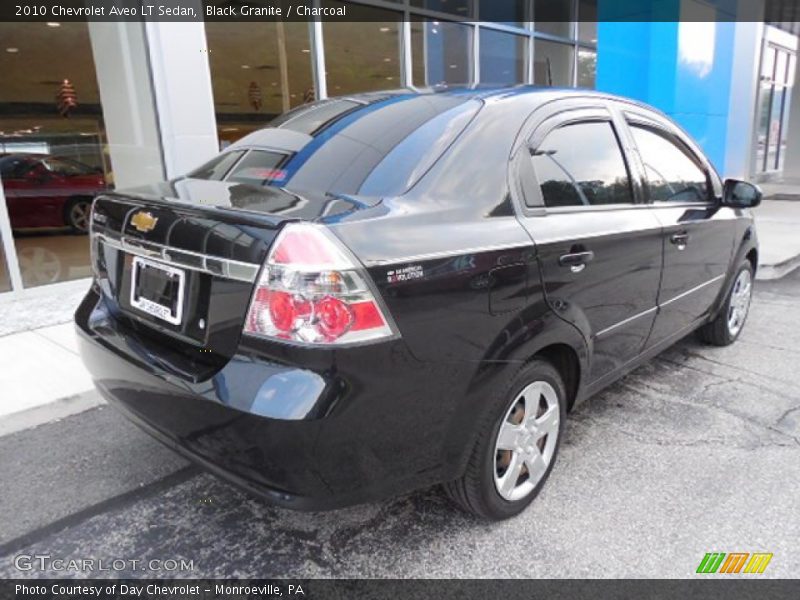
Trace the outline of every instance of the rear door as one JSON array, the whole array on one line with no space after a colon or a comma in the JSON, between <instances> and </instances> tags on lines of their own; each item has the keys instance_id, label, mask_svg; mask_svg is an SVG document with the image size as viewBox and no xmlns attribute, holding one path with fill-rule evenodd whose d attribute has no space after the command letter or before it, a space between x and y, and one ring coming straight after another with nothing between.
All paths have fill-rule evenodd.
<instances>
[{"instance_id":1,"label":"rear door","mask_svg":"<svg viewBox=\"0 0 800 600\"><path fill-rule=\"evenodd\" d=\"M662 260L661 225L645 204L641 203L639 186L632 176L625 152L624 137L619 135L620 122L603 101L594 106L552 107L533 124L533 132L515 158L524 203L522 223L536 243L539 266L548 303L560 317L571 322L582 331L593 351L590 383L611 375L641 352L654 321Z\"/></svg>"},{"instance_id":2,"label":"rear door","mask_svg":"<svg viewBox=\"0 0 800 600\"><path fill-rule=\"evenodd\" d=\"M624 110L632 142L636 146L644 175L644 190L646 199L652 205L654 213L663 226L664 269L659 298L659 313L647 346L652 346L672 336L677 336L706 316L722 288L733 250L735 226L733 211L721 207L716 196L722 193L718 178L702 155L678 129L656 115L650 116L643 112Z\"/></svg>"}]
</instances>

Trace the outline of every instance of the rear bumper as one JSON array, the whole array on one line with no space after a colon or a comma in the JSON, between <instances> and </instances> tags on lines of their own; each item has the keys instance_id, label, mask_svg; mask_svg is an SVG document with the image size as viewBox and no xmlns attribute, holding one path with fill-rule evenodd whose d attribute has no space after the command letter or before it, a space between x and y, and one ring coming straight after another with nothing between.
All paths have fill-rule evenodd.
<instances>
[{"instance_id":1,"label":"rear bumper","mask_svg":"<svg viewBox=\"0 0 800 600\"><path fill-rule=\"evenodd\" d=\"M276 504L299 510L324 510L385 497L448 479L444 450L450 401L459 394L454 381L464 382L465 374L420 363L411 357L401 340L338 351L266 346L246 346L211 377L194 380L184 372L171 371L160 361L151 341L134 332L120 330L97 290L92 288L75 314L81 355L102 395L151 435L183 455L225 479Z\"/></svg>"}]
</instances>

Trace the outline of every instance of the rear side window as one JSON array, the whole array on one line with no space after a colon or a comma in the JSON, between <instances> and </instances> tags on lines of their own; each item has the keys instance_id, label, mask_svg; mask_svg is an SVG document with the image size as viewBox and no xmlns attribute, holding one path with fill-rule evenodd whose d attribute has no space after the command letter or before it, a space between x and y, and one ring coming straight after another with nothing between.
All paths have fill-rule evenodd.
<instances>
[{"instance_id":1,"label":"rear side window","mask_svg":"<svg viewBox=\"0 0 800 600\"><path fill-rule=\"evenodd\" d=\"M283 181L286 177L286 173L282 168L290 156L284 153L252 150L245 155L231 170L227 177L226 181L256 185L263 185Z\"/></svg>"},{"instance_id":2,"label":"rear side window","mask_svg":"<svg viewBox=\"0 0 800 600\"><path fill-rule=\"evenodd\" d=\"M221 180L230 169L245 152L241 150L239 151L233 151L221 154L215 157L202 166L188 174L188 177L192 178L210 180Z\"/></svg>"},{"instance_id":3,"label":"rear side window","mask_svg":"<svg viewBox=\"0 0 800 600\"><path fill-rule=\"evenodd\" d=\"M561 127L548 134L533 154L533 163L541 189L545 206L550 207L630 204L634 202L629 175L616 134L610 122L599 121L571 124Z\"/></svg>"},{"instance_id":4,"label":"rear side window","mask_svg":"<svg viewBox=\"0 0 800 600\"><path fill-rule=\"evenodd\" d=\"M709 197L709 186L707 174L694 158L664 134L642 126L632 125L631 130L643 162L648 182L649 196L652 201L669 202L706 202Z\"/></svg>"}]
</instances>

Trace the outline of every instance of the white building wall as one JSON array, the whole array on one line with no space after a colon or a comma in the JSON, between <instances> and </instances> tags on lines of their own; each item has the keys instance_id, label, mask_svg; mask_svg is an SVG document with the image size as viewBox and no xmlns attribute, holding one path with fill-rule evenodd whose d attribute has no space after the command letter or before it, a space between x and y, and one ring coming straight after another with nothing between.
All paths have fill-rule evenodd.
<instances>
[{"instance_id":1,"label":"white building wall","mask_svg":"<svg viewBox=\"0 0 800 600\"><path fill-rule=\"evenodd\" d=\"M729 101L726 148L723 177L746 179L751 177L754 151L756 118L761 49L764 27L763 23L751 22L736 22L733 49L733 68Z\"/></svg>"},{"instance_id":2,"label":"white building wall","mask_svg":"<svg viewBox=\"0 0 800 600\"><path fill-rule=\"evenodd\" d=\"M88 26L103 110L103 116L116 188L126 188L162 180L164 176L159 132L147 61L143 59L146 49L143 24L131 22L89 22Z\"/></svg>"}]
</instances>

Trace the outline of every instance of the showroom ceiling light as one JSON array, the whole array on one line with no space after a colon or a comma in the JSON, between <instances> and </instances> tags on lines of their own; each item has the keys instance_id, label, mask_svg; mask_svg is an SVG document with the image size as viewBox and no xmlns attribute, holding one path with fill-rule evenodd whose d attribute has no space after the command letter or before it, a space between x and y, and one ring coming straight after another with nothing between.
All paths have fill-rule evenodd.
<instances>
[{"instance_id":1,"label":"showroom ceiling light","mask_svg":"<svg viewBox=\"0 0 800 600\"><path fill-rule=\"evenodd\" d=\"M61 23L57 22L47 22L46 25L47 27L56 28L60 27L61 25Z\"/></svg>"},{"instance_id":2,"label":"showroom ceiling light","mask_svg":"<svg viewBox=\"0 0 800 600\"><path fill-rule=\"evenodd\" d=\"M15 54L19 52L19 48L13 47L7 47L6 50L7 53Z\"/></svg>"},{"instance_id":3,"label":"showroom ceiling light","mask_svg":"<svg viewBox=\"0 0 800 600\"><path fill-rule=\"evenodd\" d=\"M243 64L242 66L241 64L241 68L244 69L249 69L251 68L250 65Z\"/></svg>"},{"instance_id":4,"label":"showroom ceiling light","mask_svg":"<svg viewBox=\"0 0 800 600\"><path fill-rule=\"evenodd\" d=\"M390 28L388 27L380 27L379 30L380 32L385 33L390 31Z\"/></svg>"}]
</instances>

